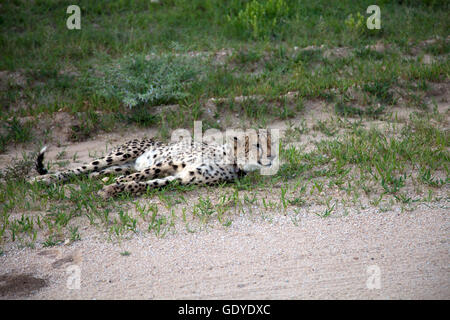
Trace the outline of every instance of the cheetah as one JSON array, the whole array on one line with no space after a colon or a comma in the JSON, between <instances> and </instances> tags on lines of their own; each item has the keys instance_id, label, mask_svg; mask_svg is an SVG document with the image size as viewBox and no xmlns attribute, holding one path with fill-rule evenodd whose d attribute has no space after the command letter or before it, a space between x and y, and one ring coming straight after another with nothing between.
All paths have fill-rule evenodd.
<instances>
[{"instance_id":1,"label":"cheetah","mask_svg":"<svg viewBox=\"0 0 450 320\"><path fill-rule=\"evenodd\" d=\"M124 191L134 195L140 195L150 188L157 188L165 186L173 181L177 181L182 185L210 185L234 180L243 176L248 173L272 165L270 132L260 130L255 139L248 135L232 136L224 144L189 141L184 141L165 143L146 138L131 140L113 150L105 156L76 168L52 173L48 173L43 163L46 146L41 150L36 161L36 170L40 175L33 178L29 182L40 182L49 184L59 182L63 182L74 176L87 175L91 178L110 174L119 175L112 184L104 186L99 192L99 196L105 199L116 196ZM266 159L261 158L265 151ZM263 160L268 160L263 165ZM256 160L254 156L256 152Z\"/></svg>"}]
</instances>

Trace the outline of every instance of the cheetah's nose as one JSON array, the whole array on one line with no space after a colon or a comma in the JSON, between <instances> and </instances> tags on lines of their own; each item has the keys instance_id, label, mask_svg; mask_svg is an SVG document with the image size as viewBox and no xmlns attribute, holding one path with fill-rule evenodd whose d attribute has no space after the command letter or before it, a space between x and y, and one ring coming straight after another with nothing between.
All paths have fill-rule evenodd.
<instances>
[{"instance_id":1,"label":"cheetah's nose","mask_svg":"<svg viewBox=\"0 0 450 320\"><path fill-rule=\"evenodd\" d=\"M272 162L275 157L271 156L272 157L266 157L258 160L258 163L263 166L271 166L272 164Z\"/></svg>"}]
</instances>

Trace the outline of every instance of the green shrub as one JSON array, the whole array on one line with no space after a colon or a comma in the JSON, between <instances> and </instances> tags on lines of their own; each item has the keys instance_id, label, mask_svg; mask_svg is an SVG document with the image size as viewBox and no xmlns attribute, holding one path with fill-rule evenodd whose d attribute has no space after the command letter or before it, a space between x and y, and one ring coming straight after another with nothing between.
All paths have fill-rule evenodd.
<instances>
[{"instance_id":1,"label":"green shrub","mask_svg":"<svg viewBox=\"0 0 450 320\"><path fill-rule=\"evenodd\" d=\"M91 78L95 90L98 95L107 98L115 98L120 100L127 106L131 108L141 104L151 105L168 104L184 98L188 95L188 87L199 75L203 68L197 59L185 56L166 55L162 56L150 55L132 55L119 59L111 64L103 67L99 70L101 75Z\"/></svg>"},{"instance_id":2,"label":"green shrub","mask_svg":"<svg viewBox=\"0 0 450 320\"><path fill-rule=\"evenodd\" d=\"M352 34L356 35L360 35L364 33L367 28L366 25L366 21L365 17L358 12L354 18L353 14L350 14L345 21L345 24L347 28Z\"/></svg>"},{"instance_id":3,"label":"green shrub","mask_svg":"<svg viewBox=\"0 0 450 320\"><path fill-rule=\"evenodd\" d=\"M282 23L284 18L288 16L290 10L289 7L284 0L269 0L261 1L253 0L250 2L246 3L245 8L240 10L236 16L227 15L228 20L231 25L235 27L237 32L245 34L255 39L267 37L269 35L275 33L278 26Z\"/></svg>"},{"instance_id":4,"label":"green shrub","mask_svg":"<svg viewBox=\"0 0 450 320\"><path fill-rule=\"evenodd\" d=\"M7 120L3 121L0 125L0 152L4 152L6 149L6 145L10 143L20 143L27 142L31 140L33 136L32 131L33 122L31 121L26 122L22 123L14 116L11 120Z\"/></svg>"}]
</instances>

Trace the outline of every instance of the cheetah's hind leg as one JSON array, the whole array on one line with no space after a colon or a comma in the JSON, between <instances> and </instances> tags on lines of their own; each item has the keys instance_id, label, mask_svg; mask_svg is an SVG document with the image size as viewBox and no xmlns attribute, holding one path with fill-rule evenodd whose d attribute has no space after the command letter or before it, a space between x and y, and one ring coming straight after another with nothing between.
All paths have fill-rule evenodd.
<instances>
[{"instance_id":1,"label":"cheetah's hind leg","mask_svg":"<svg viewBox=\"0 0 450 320\"><path fill-rule=\"evenodd\" d=\"M109 167L106 168L99 171L95 171L90 173L89 176L91 178L96 178L100 176L107 175L129 175L135 171L134 167L131 163L127 163L127 164L120 165L116 165ZM107 181L107 177L106 177L101 180Z\"/></svg>"}]
</instances>

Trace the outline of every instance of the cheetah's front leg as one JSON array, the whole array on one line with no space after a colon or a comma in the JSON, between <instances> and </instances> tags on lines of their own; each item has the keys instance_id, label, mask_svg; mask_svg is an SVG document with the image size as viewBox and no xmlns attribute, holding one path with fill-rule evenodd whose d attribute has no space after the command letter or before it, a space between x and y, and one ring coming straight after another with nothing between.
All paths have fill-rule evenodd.
<instances>
[{"instance_id":1,"label":"cheetah's front leg","mask_svg":"<svg viewBox=\"0 0 450 320\"><path fill-rule=\"evenodd\" d=\"M160 179L155 179L143 182L138 182L134 181L121 183L115 183L104 187L99 191L98 195L104 199L116 196L123 192L127 192L134 195L138 195L142 194L146 192L147 188L155 188L164 186L168 185L172 181L177 180L181 182L181 179L174 176L170 176Z\"/></svg>"},{"instance_id":2,"label":"cheetah's front leg","mask_svg":"<svg viewBox=\"0 0 450 320\"><path fill-rule=\"evenodd\" d=\"M161 177L172 175L176 175L183 170L186 166L183 162L177 162L169 161L167 162L160 162L155 165L138 172L132 174L120 176L116 179L116 183L137 182L143 181L145 180L149 180Z\"/></svg>"},{"instance_id":3,"label":"cheetah's front leg","mask_svg":"<svg viewBox=\"0 0 450 320\"><path fill-rule=\"evenodd\" d=\"M168 176L164 178L148 180L144 182L140 181L120 182L106 186L101 190L99 191L99 195L104 198L112 197L122 192L126 192L137 195L144 193L149 188L156 188L164 186L168 184L172 181L176 180L183 185L188 185L192 184L201 185L203 184L208 185L232 179L233 177L224 173L223 175L215 174L207 169L213 169L209 166L203 165L198 166L182 167L176 174Z\"/></svg>"}]
</instances>

